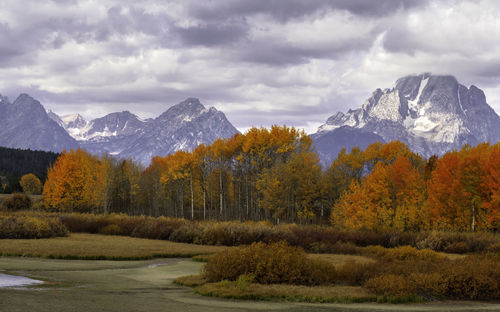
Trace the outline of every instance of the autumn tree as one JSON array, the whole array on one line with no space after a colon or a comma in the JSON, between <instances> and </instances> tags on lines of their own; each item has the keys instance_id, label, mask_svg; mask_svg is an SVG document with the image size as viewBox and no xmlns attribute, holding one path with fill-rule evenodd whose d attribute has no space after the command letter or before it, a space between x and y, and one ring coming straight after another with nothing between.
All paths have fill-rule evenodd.
<instances>
[{"instance_id":1,"label":"autumn tree","mask_svg":"<svg viewBox=\"0 0 500 312\"><path fill-rule=\"evenodd\" d=\"M331 216L332 223L350 228L358 229L362 228L374 230L420 230L427 227L426 222L427 218L424 206L425 200L425 185L424 180L420 172L407 157L399 155L390 165L379 161L368 176L360 182L353 180L350 187L341 197L335 206Z\"/></svg>"},{"instance_id":2,"label":"autumn tree","mask_svg":"<svg viewBox=\"0 0 500 312\"><path fill-rule=\"evenodd\" d=\"M23 176L22 177L19 182L22 188L24 193L29 194L41 194L42 188L42 184L38 177L33 174L30 173Z\"/></svg>"},{"instance_id":3,"label":"autumn tree","mask_svg":"<svg viewBox=\"0 0 500 312\"><path fill-rule=\"evenodd\" d=\"M79 212L99 211L103 205L102 200L102 186L103 188L100 163L97 157L91 155L80 149L77 150L63 151L54 164L49 170L47 180L43 188L43 195L45 204L51 209L62 211L81 211Z\"/></svg>"},{"instance_id":4,"label":"autumn tree","mask_svg":"<svg viewBox=\"0 0 500 312\"><path fill-rule=\"evenodd\" d=\"M473 147L465 146L459 151L449 152L437 160L435 168L427 184L429 196L428 201L428 209L434 228L467 231L497 229L499 218L498 191L498 183L500 175L500 167L498 163L499 149L498 144L494 146L484 143Z\"/></svg>"}]
</instances>

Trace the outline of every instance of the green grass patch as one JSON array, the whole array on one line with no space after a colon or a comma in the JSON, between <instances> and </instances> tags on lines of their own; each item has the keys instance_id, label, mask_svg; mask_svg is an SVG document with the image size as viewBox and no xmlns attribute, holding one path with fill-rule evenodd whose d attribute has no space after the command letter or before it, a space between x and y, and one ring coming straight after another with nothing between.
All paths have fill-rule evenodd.
<instances>
[{"instance_id":1,"label":"green grass patch","mask_svg":"<svg viewBox=\"0 0 500 312\"><path fill-rule=\"evenodd\" d=\"M197 255L192 257L192 260L196 262L198 262L207 263L212 255L206 254L202 255Z\"/></svg>"}]
</instances>

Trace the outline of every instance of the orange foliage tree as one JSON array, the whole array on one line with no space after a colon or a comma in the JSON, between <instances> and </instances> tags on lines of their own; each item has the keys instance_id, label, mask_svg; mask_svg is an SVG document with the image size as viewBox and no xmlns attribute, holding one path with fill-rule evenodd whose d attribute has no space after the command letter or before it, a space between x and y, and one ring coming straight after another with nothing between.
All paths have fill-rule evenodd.
<instances>
[{"instance_id":1,"label":"orange foliage tree","mask_svg":"<svg viewBox=\"0 0 500 312\"><path fill-rule=\"evenodd\" d=\"M500 180L499 145L490 146L486 142L475 147L465 146L459 151L450 152L437 160L435 169L428 182L429 197L427 202L431 221L435 228L464 231L477 230L498 229L500 218L499 191L498 184Z\"/></svg>"},{"instance_id":2,"label":"orange foliage tree","mask_svg":"<svg viewBox=\"0 0 500 312\"><path fill-rule=\"evenodd\" d=\"M360 182L353 180L350 187L341 197L334 208L331 219L333 223L344 227L357 229L361 228L375 230L418 230L426 228L426 212L424 208L425 198L425 184L420 170L414 167L411 161L405 156L400 155L395 158L392 164L376 163L372 171Z\"/></svg>"},{"instance_id":3,"label":"orange foliage tree","mask_svg":"<svg viewBox=\"0 0 500 312\"><path fill-rule=\"evenodd\" d=\"M77 150L63 151L53 166L49 169L47 177L43 190L44 203L51 209L59 211L78 211L83 212L96 211L103 207L105 178L103 169L101 171L101 164L98 158L87 153L79 148Z\"/></svg>"}]
</instances>

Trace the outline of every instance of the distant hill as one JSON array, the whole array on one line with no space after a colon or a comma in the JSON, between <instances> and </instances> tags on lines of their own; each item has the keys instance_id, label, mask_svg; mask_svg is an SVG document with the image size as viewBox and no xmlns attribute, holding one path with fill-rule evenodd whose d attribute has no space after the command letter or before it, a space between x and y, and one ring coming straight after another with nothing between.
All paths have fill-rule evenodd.
<instances>
[{"instance_id":1,"label":"distant hill","mask_svg":"<svg viewBox=\"0 0 500 312\"><path fill-rule=\"evenodd\" d=\"M10 185L5 189L0 186L0 192L4 191L9 193L13 191L20 191L19 180L24 174L31 173L35 174L43 183L46 178L48 169L56 160L59 154L51 152L26 150L0 147L0 176L5 178L1 179Z\"/></svg>"}]
</instances>

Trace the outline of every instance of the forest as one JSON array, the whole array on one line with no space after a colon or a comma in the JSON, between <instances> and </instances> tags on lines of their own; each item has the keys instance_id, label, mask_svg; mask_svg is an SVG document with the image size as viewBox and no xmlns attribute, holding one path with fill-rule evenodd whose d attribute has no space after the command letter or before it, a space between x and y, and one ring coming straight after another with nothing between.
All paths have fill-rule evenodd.
<instances>
[{"instance_id":1,"label":"forest","mask_svg":"<svg viewBox=\"0 0 500 312\"><path fill-rule=\"evenodd\" d=\"M18 191L21 191L20 180L23 175L31 173L38 177L41 181L45 181L47 175L47 171L50 166L54 164L59 155L58 154L51 152L26 150L0 147L0 176L4 177L0 183L0 193L10 193Z\"/></svg>"},{"instance_id":2,"label":"forest","mask_svg":"<svg viewBox=\"0 0 500 312\"><path fill-rule=\"evenodd\" d=\"M201 145L191 152L181 151L165 157L153 157L150 167L144 168L130 160L117 160L107 156L97 157L80 150L63 152L49 169L43 191L45 209L56 212L121 213L132 215L164 216L200 220L213 220L270 221L274 223L331 224L339 228L349 229L413 231L430 230L477 231L499 230L500 224L500 144L492 145L484 143L426 159L412 152L403 142L375 143L362 150L354 147L351 151L343 150L328 168L322 168L312 146L311 138L301 131L284 126L274 126L270 129L254 128L228 139L218 139L211 145Z\"/></svg>"}]
</instances>

